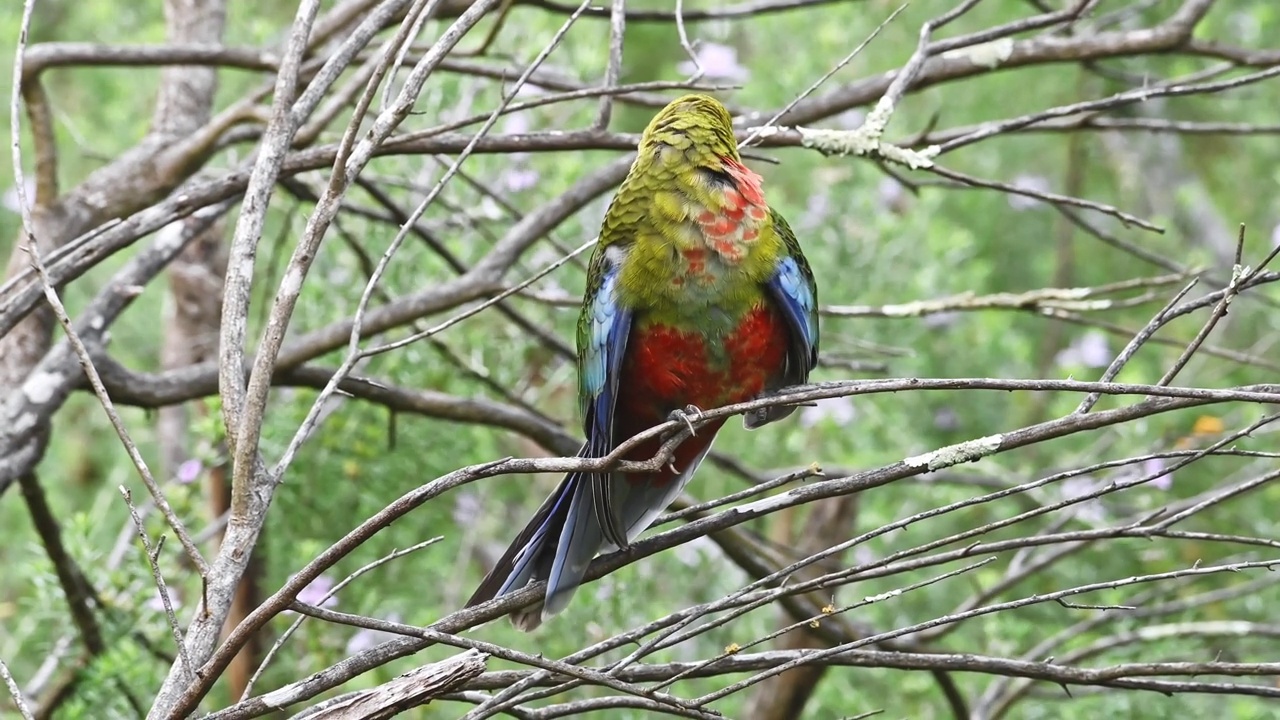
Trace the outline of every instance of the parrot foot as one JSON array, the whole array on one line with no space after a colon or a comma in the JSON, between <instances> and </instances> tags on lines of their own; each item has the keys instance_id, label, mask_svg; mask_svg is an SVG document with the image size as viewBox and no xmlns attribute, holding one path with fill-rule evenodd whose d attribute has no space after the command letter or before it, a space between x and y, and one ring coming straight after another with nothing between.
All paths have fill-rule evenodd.
<instances>
[{"instance_id":1,"label":"parrot foot","mask_svg":"<svg viewBox=\"0 0 1280 720\"><path fill-rule=\"evenodd\" d=\"M691 436L696 436L696 431L693 425L693 421L701 418L703 411L695 405L689 404L683 409L677 409L672 411L668 416L668 420L673 421L683 421L688 428Z\"/></svg>"}]
</instances>

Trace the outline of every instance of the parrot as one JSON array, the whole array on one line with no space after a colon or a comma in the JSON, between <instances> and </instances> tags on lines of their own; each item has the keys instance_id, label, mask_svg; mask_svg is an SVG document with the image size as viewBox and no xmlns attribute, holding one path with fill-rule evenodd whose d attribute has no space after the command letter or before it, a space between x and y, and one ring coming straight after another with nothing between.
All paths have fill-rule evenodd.
<instances>
[{"instance_id":1,"label":"parrot","mask_svg":"<svg viewBox=\"0 0 1280 720\"><path fill-rule=\"evenodd\" d=\"M713 97L694 93L675 99L654 116L641 135L636 158L605 213L590 263L577 329L579 397L586 440L577 457L601 458L638 433L671 420L688 419L710 408L746 401L781 388L805 383L818 360L819 336L816 280L795 235L782 216L765 202L760 176L742 164L728 109ZM512 624L526 633L567 607L594 556L628 547L682 491L708 452L725 419L711 420L676 447L671 463L657 472L572 472L562 479L464 606L471 607L545 579L543 602L510 613ZM793 414L795 405L750 410L742 420L749 431ZM624 459L642 461L653 458L665 438L652 438L626 454Z\"/></svg>"}]
</instances>

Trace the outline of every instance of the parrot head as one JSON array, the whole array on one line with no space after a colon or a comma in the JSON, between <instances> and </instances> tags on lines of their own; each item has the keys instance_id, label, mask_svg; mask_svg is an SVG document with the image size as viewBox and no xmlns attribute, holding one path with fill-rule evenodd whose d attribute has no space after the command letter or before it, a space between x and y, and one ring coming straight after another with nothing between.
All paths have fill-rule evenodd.
<instances>
[{"instance_id":1,"label":"parrot head","mask_svg":"<svg viewBox=\"0 0 1280 720\"><path fill-rule=\"evenodd\" d=\"M680 164L718 168L722 159L740 161L729 111L717 99L701 94L689 94L673 100L654 117L644 131L639 146L640 158L650 158L657 164L670 166Z\"/></svg>"}]
</instances>

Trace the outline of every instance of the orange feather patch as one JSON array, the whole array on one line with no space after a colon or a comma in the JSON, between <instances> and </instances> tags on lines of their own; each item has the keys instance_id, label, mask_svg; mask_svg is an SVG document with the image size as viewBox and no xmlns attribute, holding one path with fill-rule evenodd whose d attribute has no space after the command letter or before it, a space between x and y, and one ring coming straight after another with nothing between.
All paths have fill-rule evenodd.
<instances>
[{"instance_id":1,"label":"orange feather patch","mask_svg":"<svg viewBox=\"0 0 1280 720\"><path fill-rule=\"evenodd\" d=\"M703 210L695 218L708 245L728 263L739 263L746 254L743 245L755 242L759 237L759 225L766 219L767 211L761 187L762 178L739 162L730 158L720 158L723 168L733 181L733 186L723 190L719 199L719 208Z\"/></svg>"}]
</instances>

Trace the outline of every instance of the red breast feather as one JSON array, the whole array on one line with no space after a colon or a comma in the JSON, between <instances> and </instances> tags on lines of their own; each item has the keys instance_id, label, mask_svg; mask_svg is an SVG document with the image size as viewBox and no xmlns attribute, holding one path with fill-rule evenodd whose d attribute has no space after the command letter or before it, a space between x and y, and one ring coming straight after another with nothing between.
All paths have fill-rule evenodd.
<instances>
[{"instance_id":1,"label":"red breast feather","mask_svg":"<svg viewBox=\"0 0 1280 720\"><path fill-rule=\"evenodd\" d=\"M617 438L626 438L667 420L670 411L693 405L704 410L748 400L762 392L771 378L775 377L783 368L788 345L788 331L783 316L766 300L744 315L737 328L724 339L725 365L713 364L708 356L706 340L702 333L658 325L642 325L633 329L627 348L628 358L622 369L618 402L615 413ZM673 462L679 470L703 450L724 422L720 421L700 430L697 436L681 444ZM656 440L641 444L627 458L644 461L654 455L660 443ZM641 476L628 478L634 481L671 479L671 472L665 471L649 477Z\"/></svg>"}]
</instances>

